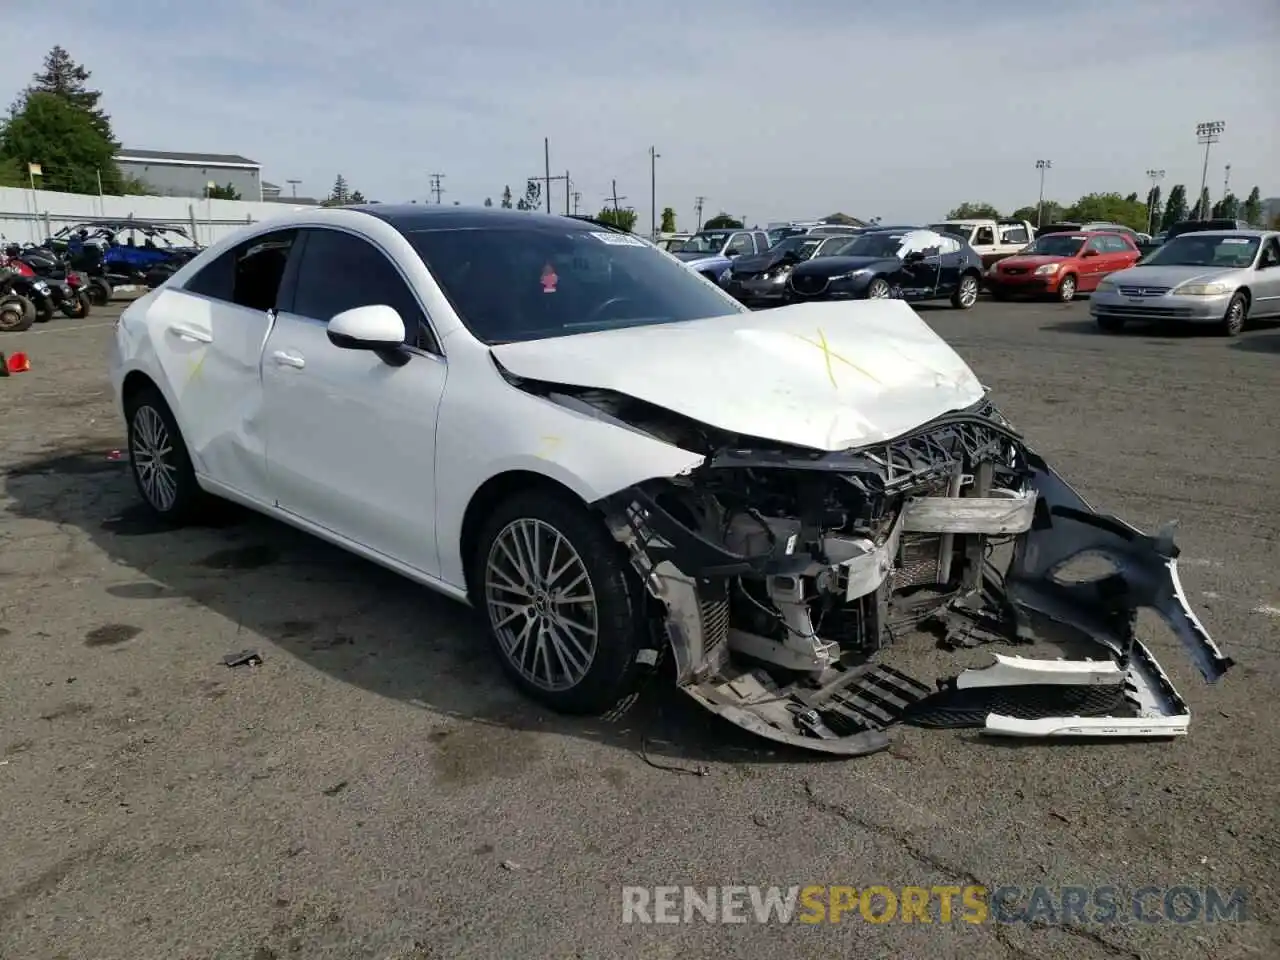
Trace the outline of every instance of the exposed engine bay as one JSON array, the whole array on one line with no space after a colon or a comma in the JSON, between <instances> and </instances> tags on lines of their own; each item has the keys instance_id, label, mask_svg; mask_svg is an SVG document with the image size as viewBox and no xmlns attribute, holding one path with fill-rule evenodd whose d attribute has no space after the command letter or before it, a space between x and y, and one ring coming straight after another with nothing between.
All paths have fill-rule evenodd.
<instances>
[{"instance_id":1,"label":"exposed engine bay","mask_svg":"<svg viewBox=\"0 0 1280 960\"><path fill-rule=\"evenodd\" d=\"M661 609L680 687L710 710L757 734L810 749L853 756L888 746L887 728L900 721L930 726L978 726L988 733L1011 736L1168 737L1186 733L1190 711L1134 630L1138 608L1154 608L1178 636L1207 681L1216 681L1232 666L1191 611L1180 585L1171 531L1150 537L1118 519L1097 513L1033 451L987 399L886 442L833 453L736 436L617 393L522 382L520 386L565 406L705 455L703 464L685 475L646 481L596 503ZM965 670L930 687L876 660L908 629L931 628L945 647L1033 643L1046 623L1068 632L1087 649L1085 660L1000 656L987 668ZM1064 577L1063 570L1086 555L1103 559L1107 572L1085 580Z\"/></svg>"}]
</instances>

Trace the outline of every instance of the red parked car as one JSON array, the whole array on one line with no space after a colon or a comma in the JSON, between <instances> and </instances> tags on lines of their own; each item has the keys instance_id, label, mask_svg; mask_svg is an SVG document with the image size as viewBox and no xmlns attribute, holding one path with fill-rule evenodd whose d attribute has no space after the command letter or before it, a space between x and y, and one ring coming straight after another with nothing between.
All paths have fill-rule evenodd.
<instances>
[{"instance_id":1,"label":"red parked car","mask_svg":"<svg viewBox=\"0 0 1280 960\"><path fill-rule=\"evenodd\" d=\"M1070 302L1077 293L1093 291L1101 279L1113 272L1132 267L1141 257L1140 251L1128 237L1119 233L1095 232L1043 234L1018 253L999 261L987 272L986 282L996 300L1016 294L1052 296L1063 302Z\"/></svg>"}]
</instances>

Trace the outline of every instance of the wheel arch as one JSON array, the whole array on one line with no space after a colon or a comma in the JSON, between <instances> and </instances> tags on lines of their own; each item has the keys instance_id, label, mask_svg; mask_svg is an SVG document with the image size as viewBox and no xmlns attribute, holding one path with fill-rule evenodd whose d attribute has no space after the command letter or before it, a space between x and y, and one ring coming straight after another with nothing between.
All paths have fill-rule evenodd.
<instances>
[{"instance_id":1,"label":"wheel arch","mask_svg":"<svg viewBox=\"0 0 1280 960\"><path fill-rule=\"evenodd\" d=\"M1240 285L1233 294L1233 298L1236 294L1241 294L1245 297L1246 309L1250 308L1252 301L1252 295L1251 291L1247 285Z\"/></svg>"}]
</instances>

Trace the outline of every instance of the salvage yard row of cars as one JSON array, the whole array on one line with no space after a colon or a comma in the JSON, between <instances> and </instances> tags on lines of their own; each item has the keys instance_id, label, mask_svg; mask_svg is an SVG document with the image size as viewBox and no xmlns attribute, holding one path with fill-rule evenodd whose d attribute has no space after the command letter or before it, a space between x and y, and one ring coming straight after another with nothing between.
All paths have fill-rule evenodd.
<instances>
[{"instance_id":1,"label":"salvage yard row of cars","mask_svg":"<svg viewBox=\"0 0 1280 960\"><path fill-rule=\"evenodd\" d=\"M1280 274L1276 233L1238 226L1234 221L1178 224L1170 240L1145 255L1140 234L1115 224L1056 224L1038 231L1022 221L944 221L925 228L906 226L860 228L833 226L788 230L775 237L753 230L707 230L669 248L673 255L750 307L768 307L797 302L860 299L948 300L959 310L973 307L983 286L997 299L1028 295L1070 302L1080 293L1091 294L1091 313L1101 329L1115 333L1131 321L1201 322L1230 337L1240 333L1248 321L1280 317Z\"/></svg>"},{"instance_id":2,"label":"salvage yard row of cars","mask_svg":"<svg viewBox=\"0 0 1280 960\"><path fill-rule=\"evenodd\" d=\"M1233 666L1188 606L1171 533L1149 535L1092 508L1007 420L966 363L900 298L807 298L755 312L644 239L583 219L507 210L381 205L296 210L218 241L124 311L113 332L109 377L127 430L131 469L143 504L168 524L200 520L207 497L223 497L305 530L474 608L503 670L529 696L566 713L610 711L648 674L662 673L707 710L764 738L847 757L884 749L894 723L973 727L1004 736L1174 737L1188 731L1189 709L1135 631L1139 607L1159 612L1207 682ZM864 232L827 283L857 287L859 271L941 237L960 249L954 267L917 260L920 290L930 269L959 292L982 266L964 240L930 230ZM937 682L899 672L884 657L929 624L951 648L1000 643L1017 652ZM1092 581L1064 572L1097 554L1113 569Z\"/></svg>"}]
</instances>

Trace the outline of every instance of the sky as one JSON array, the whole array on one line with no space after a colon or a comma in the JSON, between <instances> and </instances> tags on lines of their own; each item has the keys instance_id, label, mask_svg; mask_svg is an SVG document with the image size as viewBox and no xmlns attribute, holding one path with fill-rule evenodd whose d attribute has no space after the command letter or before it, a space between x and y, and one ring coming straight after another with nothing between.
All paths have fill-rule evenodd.
<instances>
[{"instance_id":1,"label":"sky","mask_svg":"<svg viewBox=\"0 0 1280 960\"><path fill-rule=\"evenodd\" d=\"M1280 3L1274 0L1071 0L1060 4L991 0L643 0L470 0L460 3L414 0L110 0L58 0L56 16L6 16L0 96L22 89L55 43L88 68L125 148L239 154L260 162L266 181L300 180L299 195L326 196L339 173L371 200L429 202L432 173L443 174L443 203L498 203L505 184L519 197L529 176L543 175L545 136L553 175L568 172L584 213L599 211L614 188L647 229L651 211L650 146L656 147L656 207L674 207L680 229L691 228L696 197L705 196L704 217L723 210L754 223L843 213L890 222L925 222L968 200L991 202L1005 212L1038 199L1037 159L1049 159L1045 198L1069 202L1090 191L1146 192L1146 170L1164 169L1163 189L1181 182L1198 192L1204 155L1194 136L1197 122L1222 120L1227 128L1209 158L1208 182L1216 200L1229 162L1231 189L1242 197L1256 183L1266 198L1280 193ZM552 208L564 210L565 184L554 182Z\"/></svg>"}]
</instances>

